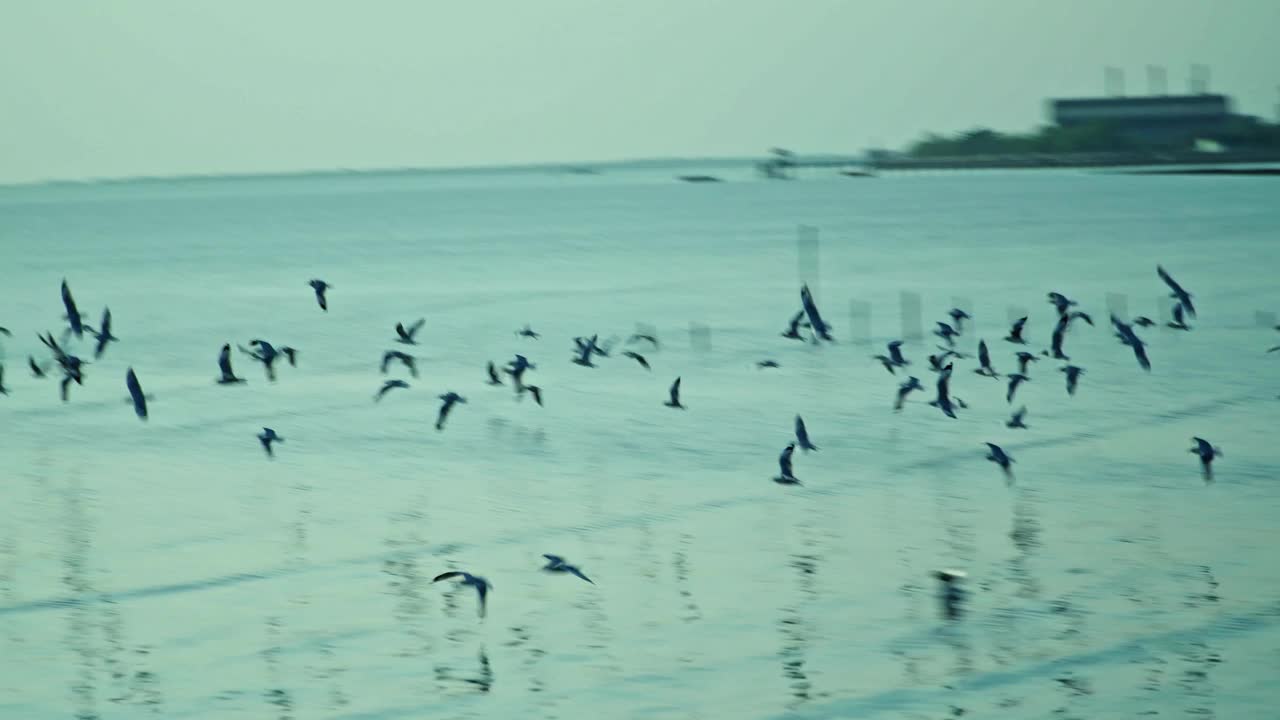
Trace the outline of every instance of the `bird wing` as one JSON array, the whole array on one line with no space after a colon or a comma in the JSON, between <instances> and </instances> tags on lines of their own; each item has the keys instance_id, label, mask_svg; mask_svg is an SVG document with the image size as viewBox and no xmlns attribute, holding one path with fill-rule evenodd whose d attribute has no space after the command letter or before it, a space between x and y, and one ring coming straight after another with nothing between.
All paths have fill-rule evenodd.
<instances>
[{"instance_id":1,"label":"bird wing","mask_svg":"<svg viewBox=\"0 0 1280 720\"><path fill-rule=\"evenodd\" d=\"M563 564L565 562L563 558L559 556L551 554L544 554L542 555L550 564L555 565Z\"/></svg>"},{"instance_id":2,"label":"bird wing","mask_svg":"<svg viewBox=\"0 0 1280 720\"><path fill-rule=\"evenodd\" d=\"M381 372L386 375L389 363L391 359L395 357L394 351L389 351L384 354L381 364Z\"/></svg>"},{"instance_id":3,"label":"bird wing","mask_svg":"<svg viewBox=\"0 0 1280 720\"><path fill-rule=\"evenodd\" d=\"M421 318L411 325L408 330L410 335L416 334L420 328L425 324L425 318Z\"/></svg>"},{"instance_id":4,"label":"bird wing","mask_svg":"<svg viewBox=\"0 0 1280 720\"><path fill-rule=\"evenodd\" d=\"M570 573L583 580L589 583L593 584L595 583L582 573L578 568L570 566L567 569Z\"/></svg>"},{"instance_id":5,"label":"bird wing","mask_svg":"<svg viewBox=\"0 0 1280 720\"><path fill-rule=\"evenodd\" d=\"M1179 295L1185 295L1186 291L1159 265L1157 267L1157 272L1159 276L1170 288L1173 292Z\"/></svg>"},{"instance_id":6,"label":"bird wing","mask_svg":"<svg viewBox=\"0 0 1280 720\"><path fill-rule=\"evenodd\" d=\"M432 582L436 582L447 579L465 577L466 573L458 571L450 571L438 575L433 578Z\"/></svg>"},{"instance_id":7,"label":"bird wing","mask_svg":"<svg viewBox=\"0 0 1280 720\"><path fill-rule=\"evenodd\" d=\"M990 363L988 349L985 341L980 341L979 346L979 358L980 364L984 367L989 367Z\"/></svg>"},{"instance_id":8,"label":"bird wing","mask_svg":"<svg viewBox=\"0 0 1280 720\"><path fill-rule=\"evenodd\" d=\"M218 362L220 369L224 376L229 376L233 375L230 363L230 346L229 343L223 346L219 354L219 358Z\"/></svg>"}]
</instances>

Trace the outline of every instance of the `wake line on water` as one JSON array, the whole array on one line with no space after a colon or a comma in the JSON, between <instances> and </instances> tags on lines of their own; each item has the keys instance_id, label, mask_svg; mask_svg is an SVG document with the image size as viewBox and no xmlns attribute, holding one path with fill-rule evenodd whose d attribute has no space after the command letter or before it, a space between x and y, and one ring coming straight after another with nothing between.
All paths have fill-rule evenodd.
<instances>
[{"instance_id":1,"label":"wake line on water","mask_svg":"<svg viewBox=\"0 0 1280 720\"><path fill-rule=\"evenodd\" d=\"M285 578L308 573L328 571L343 567L382 562L391 558L411 554L439 553L446 549L454 551L478 547L486 543L446 543L435 545L420 545L317 565L299 566L279 566L256 572L239 573L201 580L144 587L110 593L96 593L89 596L65 596L0 606L0 616L72 608L106 602L171 595ZM672 521L693 513L777 501L780 496L770 493L700 502L667 510L620 516L590 524L547 528L524 535L498 538L490 544L506 545L575 533L590 533L635 526L646 523ZM1150 416L1150 423L1156 424L1200 416L1223 408L1248 402L1271 402L1270 398L1262 398L1251 393L1192 405L1180 410L1162 412ZM1105 432L1133 427L1133 420L1109 428L1034 441L1011 447L1062 447L1097 439ZM972 457L974 453L956 453L948 452L929 459L888 468L889 474L940 466ZM806 495L831 496L848 494L852 490L837 488L808 488Z\"/></svg>"}]
</instances>

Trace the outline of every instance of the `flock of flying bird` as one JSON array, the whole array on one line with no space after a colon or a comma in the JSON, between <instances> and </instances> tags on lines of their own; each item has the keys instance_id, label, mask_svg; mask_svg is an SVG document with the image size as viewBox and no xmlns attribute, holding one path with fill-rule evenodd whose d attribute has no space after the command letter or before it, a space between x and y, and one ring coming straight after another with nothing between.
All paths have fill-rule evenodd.
<instances>
[{"instance_id":1,"label":"flock of flying bird","mask_svg":"<svg viewBox=\"0 0 1280 720\"><path fill-rule=\"evenodd\" d=\"M120 340L112 334L110 309L105 309L97 329L85 323L64 278L61 292L67 326L59 341L51 332L38 336L52 354L52 361L42 363L28 355L28 364L34 378L46 378L55 363L61 371L60 396L67 403L71 384L84 385L84 367L90 363L63 348L70 337L92 336L94 360L100 359L110 344ZM1072 364L1063 347L1068 332L1077 319L1093 327L1093 318L1077 308L1079 303L1058 292L1049 292L1048 300L1058 312L1049 348L1037 354L1023 349L1016 353L1018 371L1007 375L1006 402L1012 405L1019 386L1029 381L1028 366L1042 358L1062 361L1067 393L1074 396L1084 369ZM945 342L928 359L928 369L938 374L935 398L927 404L956 419L956 410L968 408L964 401L950 393L953 360L971 357L956 350L955 339L963 334L967 312L957 308L949 311L950 322L938 322L933 334ZM830 325L823 319L807 285L800 292L801 305L781 336L798 341L833 342ZM505 385L501 375L509 376L518 400L529 394L542 407L542 388L525 381L527 372L538 367L521 354L500 370L491 360L487 366L488 385ZM276 381L276 361L283 356L291 367L297 367L297 350L255 338L238 350L263 366L268 381ZM784 485L800 485L792 464L795 448L817 452L801 416L795 416L793 441L787 443L779 458L780 473L772 481ZM1129 323L1112 314L1110 319L1116 338L1131 350L1140 368L1150 372L1151 363L1135 328L1150 328L1157 322L1141 316ZM1157 274L1167 284L1175 301L1168 327L1189 332L1188 319L1197 317L1191 294L1158 265ZM593 358L610 356L612 342L601 343L597 335L574 338L573 364L594 368ZM477 591L481 618L492 583L481 576L452 570L436 576L432 582L455 579ZM150 395L145 393L132 366L126 372L126 387L138 418L147 420ZM1204 438L1194 437L1190 452L1198 456L1206 483L1212 481L1212 462L1223 453ZM230 343L223 344L218 355L219 385L243 384L247 380L234 374ZM903 340L888 342L887 355L874 356L891 375L911 364L902 354ZM387 350L381 360L381 373L387 374L393 361L401 363L414 379L419 376L414 355L398 350ZM452 409L468 400L452 390L442 395L434 428L441 431ZM998 445L988 442L986 459L1000 466L1008 482L1013 483L1012 457ZM589 583L593 583L581 570L558 556L547 554L544 572L571 574ZM426 319L420 319L408 326L398 322L394 329L396 343L412 347ZM893 408L900 413L910 392L925 390L918 377L910 376L898 388ZM978 375L998 379L985 339L978 343ZM1024 316L1014 321L1004 341L1024 348L1028 344L1023 335L1029 317ZM273 445L285 440L270 427L256 435L268 457L274 457ZM309 282L321 311L328 311L327 291L333 286L315 278ZM664 406L682 411L680 376L670 386ZM410 387L403 379L386 379L373 397L380 402L390 391ZM1015 410L1005 426L1025 430L1026 406ZM632 349L619 353L651 371L647 358ZM652 334L636 333L626 343L647 342L658 348L658 339ZM541 336L527 325L516 334L531 340ZM0 395L9 393L0 364ZM764 360L756 364L761 368L777 368L776 361ZM11 335L10 331L0 326L0 334ZM1267 351L1280 351L1280 344Z\"/></svg>"}]
</instances>

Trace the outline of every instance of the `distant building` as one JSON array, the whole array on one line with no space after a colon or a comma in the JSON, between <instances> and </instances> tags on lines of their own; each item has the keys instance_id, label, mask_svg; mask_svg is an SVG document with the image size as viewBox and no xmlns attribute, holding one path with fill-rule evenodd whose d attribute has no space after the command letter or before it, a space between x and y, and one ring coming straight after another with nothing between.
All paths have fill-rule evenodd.
<instances>
[{"instance_id":1,"label":"distant building","mask_svg":"<svg viewBox=\"0 0 1280 720\"><path fill-rule=\"evenodd\" d=\"M1057 99L1048 101L1052 122L1063 127L1076 127L1090 125L1106 125L1131 141L1142 145L1189 146L1196 139L1220 134L1233 119L1242 118L1232 112L1230 97L1216 94L1191 95Z\"/></svg>"}]
</instances>

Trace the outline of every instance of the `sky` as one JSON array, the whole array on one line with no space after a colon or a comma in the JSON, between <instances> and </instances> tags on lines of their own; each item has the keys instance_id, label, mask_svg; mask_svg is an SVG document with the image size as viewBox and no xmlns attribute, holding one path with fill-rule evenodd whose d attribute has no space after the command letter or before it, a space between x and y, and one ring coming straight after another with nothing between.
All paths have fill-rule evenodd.
<instances>
[{"instance_id":1,"label":"sky","mask_svg":"<svg viewBox=\"0 0 1280 720\"><path fill-rule=\"evenodd\" d=\"M979 126L1024 131L1043 122L1046 97L1102 94L1104 65L1124 68L1127 94L1146 93L1146 65L1166 65L1171 91L1185 90L1191 63L1211 66L1210 89L1234 96L1238 111L1274 119L1280 98L1280 0L449 0L374 0L355 2L228 0L0 0L0 183L111 177L592 161L657 157L753 156L779 145L804 153L858 153L870 147L902 147L927 132L954 132Z\"/></svg>"}]
</instances>

